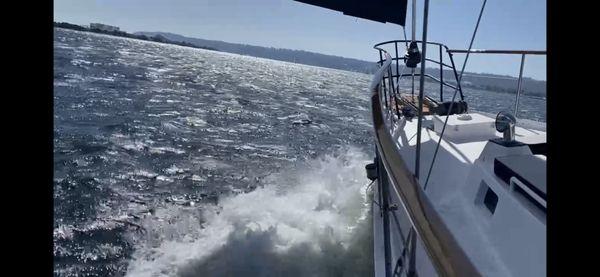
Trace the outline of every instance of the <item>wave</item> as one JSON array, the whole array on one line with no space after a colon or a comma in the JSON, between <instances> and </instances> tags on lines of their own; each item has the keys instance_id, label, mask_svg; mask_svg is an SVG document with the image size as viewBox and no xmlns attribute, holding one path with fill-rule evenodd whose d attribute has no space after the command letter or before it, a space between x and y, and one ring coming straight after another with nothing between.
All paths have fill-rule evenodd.
<instances>
[{"instance_id":1,"label":"wave","mask_svg":"<svg viewBox=\"0 0 600 277\"><path fill-rule=\"evenodd\" d=\"M168 206L156 210L154 217L145 219L141 224L147 231L138 243L127 270L127 276L372 276L372 250L370 204L365 191L368 181L364 174L364 166L371 158L353 146L334 150L332 154L328 154L264 178L260 186L251 192L229 196L218 200L218 205L194 206Z\"/></svg>"}]
</instances>

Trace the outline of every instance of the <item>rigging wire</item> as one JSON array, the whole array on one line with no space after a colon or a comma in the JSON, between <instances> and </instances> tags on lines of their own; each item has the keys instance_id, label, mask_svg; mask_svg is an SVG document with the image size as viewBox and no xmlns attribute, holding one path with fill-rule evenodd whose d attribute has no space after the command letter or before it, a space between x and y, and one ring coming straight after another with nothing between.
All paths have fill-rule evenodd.
<instances>
[{"instance_id":1,"label":"rigging wire","mask_svg":"<svg viewBox=\"0 0 600 277\"><path fill-rule=\"evenodd\" d=\"M471 38L468 50L466 54L465 60L462 66L460 74L457 81L458 81L457 87L455 89L451 102L447 111L447 115L439 137L433 157L428 172L427 176L426 181L423 188L424 192L426 190L431 173L433 167L437 156L438 152L447 124L449 118L451 113L458 90L458 85L461 81L472 47L475 38L485 7L487 0L484 0L478 17L476 25Z\"/></svg>"},{"instance_id":2,"label":"rigging wire","mask_svg":"<svg viewBox=\"0 0 600 277\"><path fill-rule=\"evenodd\" d=\"M413 0L412 3L412 25L411 23L412 31L412 40L413 42L416 41L416 0Z\"/></svg>"},{"instance_id":3,"label":"rigging wire","mask_svg":"<svg viewBox=\"0 0 600 277\"><path fill-rule=\"evenodd\" d=\"M407 43L408 38L407 40L406 30L404 26L401 27L403 27L403 31L405 43L405 46L408 50L408 41Z\"/></svg>"},{"instance_id":4,"label":"rigging wire","mask_svg":"<svg viewBox=\"0 0 600 277\"><path fill-rule=\"evenodd\" d=\"M423 27L421 44L422 46L422 54L419 55L421 65L420 70L418 104L417 132L416 152L414 177L417 179L420 179L420 166L421 144L423 113L423 103L425 83L425 75L427 48L427 38L429 6L430 0L424 0L423 23ZM414 104L414 97L413 102Z\"/></svg>"}]
</instances>

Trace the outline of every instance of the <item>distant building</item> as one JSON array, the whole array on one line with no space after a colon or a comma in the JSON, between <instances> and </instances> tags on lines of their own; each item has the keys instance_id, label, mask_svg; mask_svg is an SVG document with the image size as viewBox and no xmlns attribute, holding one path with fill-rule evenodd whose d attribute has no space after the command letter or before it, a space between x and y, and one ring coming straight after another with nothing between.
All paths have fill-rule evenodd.
<instances>
[{"instance_id":1,"label":"distant building","mask_svg":"<svg viewBox=\"0 0 600 277\"><path fill-rule=\"evenodd\" d=\"M103 31L119 31L119 27L108 25L103 24L99 23L90 23L90 29L97 29Z\"/></svg>"}]
</instances>

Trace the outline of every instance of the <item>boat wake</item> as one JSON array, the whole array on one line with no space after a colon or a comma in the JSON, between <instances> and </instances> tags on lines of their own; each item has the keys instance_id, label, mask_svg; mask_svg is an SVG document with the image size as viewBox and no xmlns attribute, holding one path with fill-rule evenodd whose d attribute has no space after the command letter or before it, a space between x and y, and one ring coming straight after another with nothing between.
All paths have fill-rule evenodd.
<instances>
[{"instance_id":1,"label":"boat wake","mask_svg":"<svg viewBox=\"0 0 600 277\"><path fill-rule=\"evenodd\" d=\"M221 198L217 205L195 206L174 205L156 210L153 217L146 218L140 223L146 231L137 243L137 249L133 254L127 272L128 276L344 276L370 276L372 267L372 244L369 200L365 190L368 184L364 171L364 165L369 161L369 157L356 148L337 149L333 154L322 156L298 166L281 171L264 178L260 186L253 191Z\"/></svg>"}]
</instances>

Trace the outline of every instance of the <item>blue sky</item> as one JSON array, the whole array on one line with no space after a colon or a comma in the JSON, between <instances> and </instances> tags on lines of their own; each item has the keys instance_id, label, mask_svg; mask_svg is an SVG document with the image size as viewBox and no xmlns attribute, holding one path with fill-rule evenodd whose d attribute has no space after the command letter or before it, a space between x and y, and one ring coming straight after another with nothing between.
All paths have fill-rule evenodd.
<instances>
[{"instance_id":1,"label":"blue sky","mask_svg":"<svg viewBox=\"0 0 600 277\"><path fill-rule=\"evenodd\" d=\"M288 0L95 0L54 0L54 20L80 24L97 22L115 25L128 32L143 31L165 31L193 37L271 47L297 49L373 61L377 58L377 52L371 48L376 43L388 40L404 38L400 25L379 23L343 15L342 13ZM546 50L546 2L538 0L488 0L474 46L479 49L523 49ZM442 42L450 48L466 49L477 19L482 0L430 0L429 41ZM518 74L520 57L503 55L471 55L466 71L493 73L514 76ZM539 79L546 79L545 56L527 57L524 75ZM417 36L421 40L420 32L423 0L417 0L418 15ZM407 16L407 35L410 37L410 10ZM460 55L456 54L458 68L463 63Z\"/></svg>"}]
</instances>

